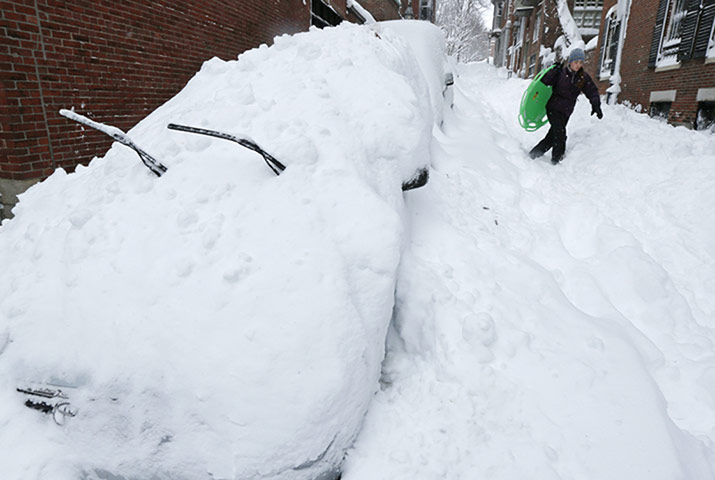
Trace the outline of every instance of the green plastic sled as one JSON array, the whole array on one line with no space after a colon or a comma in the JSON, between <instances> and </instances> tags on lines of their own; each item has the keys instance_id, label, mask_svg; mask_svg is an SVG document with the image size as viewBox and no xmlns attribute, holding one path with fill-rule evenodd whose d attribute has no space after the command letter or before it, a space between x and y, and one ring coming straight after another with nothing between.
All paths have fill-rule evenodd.
<instances>
[{"instance_id":1,"label":"green plastic sled","mask_svg":"<svg viewBox=\"0 0 715 480\"><path fill-rule=\"evenodd\" d=\"M546 114L546 104L551 96L552 92L552 88L544 84L540 81L543 76L557 65L553 65L538 73L537 75L527 88L522 97L519 115L519 122L522 128L529 132L536 131L548 122Z\"/></svg>"}]
</instances>

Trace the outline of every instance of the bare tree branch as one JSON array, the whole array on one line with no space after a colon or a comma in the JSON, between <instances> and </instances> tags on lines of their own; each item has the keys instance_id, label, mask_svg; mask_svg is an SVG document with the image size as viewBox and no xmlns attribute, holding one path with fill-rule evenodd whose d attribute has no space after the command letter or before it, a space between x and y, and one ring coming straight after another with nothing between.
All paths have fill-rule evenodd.
<instances>
[{"instance_id":1,"label":"bare tree branch","mask_svg":"<svg viewBox=\"0 0 715 480\"><path fill-rule=\"evenodd\" d=\"M467 62L481 60L487 57L489 53L489 41L488 30L484 23L482 15L484 9L489 8L490 0L442 0L437 3L436 22L444 31L447 45L447 53L455 57L458 61Z\"/></svg>"}]
</instances>

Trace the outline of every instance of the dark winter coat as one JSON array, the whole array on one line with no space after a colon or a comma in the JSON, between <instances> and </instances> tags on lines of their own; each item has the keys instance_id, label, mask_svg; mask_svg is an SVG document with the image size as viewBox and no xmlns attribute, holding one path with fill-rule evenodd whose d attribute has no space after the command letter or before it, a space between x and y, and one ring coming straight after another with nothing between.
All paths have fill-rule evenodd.
<instances>
[{"instance_id":1,"label":"dark winter coat","mask_svg":"<svg viewBox=\"0 0 715 480\"><path fill-rule=\"evenodd\" d=\"M583 92L589 100L594 109L600 109L600 100L598 90L595 84L589 75L582 68L575 72L571 71L565 64L563 67L558 66L550 70L543 76L541 80L544 84L552 87L552 95L546 105L546 109L556 111L561 113L568 117L572 114L579 94Z\"/></svg>"}]
</instances>

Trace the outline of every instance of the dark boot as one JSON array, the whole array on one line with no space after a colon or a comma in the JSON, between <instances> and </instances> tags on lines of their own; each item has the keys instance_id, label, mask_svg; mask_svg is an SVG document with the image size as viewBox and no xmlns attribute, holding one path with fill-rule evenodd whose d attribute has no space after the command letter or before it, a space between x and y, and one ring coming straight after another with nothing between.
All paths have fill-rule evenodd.
<instances>
[{"instance_id":1,"label":"dark boot","mask_svg":"<svg viewBox=\"0 0 715 480\"><path fill-rule=\"evenodd\" d=\"M535 159L540 157L544 155L546 151L543 151L537 148L539 146L535 147L529 152L529 156L531 159Z\"/></svg>"},{"instance_id":2,"label":"dark boot","mask_svg":"<svg viewBox=\"0 0 715 480\"><path fill-rule=\"evenodd\" d=\"M535 147L533 147L529 153L530 159L535 159L544 155L548 151L552 148L553 142L553 133L550 128L545 138L540 141Z\"/></svg>"},{"instance_id":3,"label":"dark boot","mask_svg":"<svg viewBox=\"0 0 715 480\"><path fill-rule=\"evenodd\" d=\"M556 165L560 163L563 158L563 156L552 156L552 157L551 161L552 165Z\"/></svg>"}]
</instances>

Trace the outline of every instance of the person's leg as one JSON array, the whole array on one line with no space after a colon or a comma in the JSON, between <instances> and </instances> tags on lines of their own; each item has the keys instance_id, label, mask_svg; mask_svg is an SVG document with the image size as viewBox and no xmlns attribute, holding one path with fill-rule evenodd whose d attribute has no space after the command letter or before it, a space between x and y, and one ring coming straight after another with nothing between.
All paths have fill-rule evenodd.
<instances>
[{"instance_id":1,"label":"person's leg","mask_svg":"<svg viewBox=\"0 0 715 480\"><path fill-rule=\"evenodd\" d=\"M549 116L549 120L552 126L553 132L552 164L556 164L560 162L564 156L567 137L566 132L566 125L568 121L568 117L558 112L552 112Z\"/></svg>"},{"instance_id":2,"label":"person's leg","mask_svg":"<svg viewBox=\"0 0 715 480\"><path fill-rule=\"evenodd\" d=\"M548 132L546 136L534 147L532 149L529 154L530 158L534 159L543 156L548 150L552 148L554 135L553 134L553 127L551 127Z\"/></svg>"}]
</instances>

